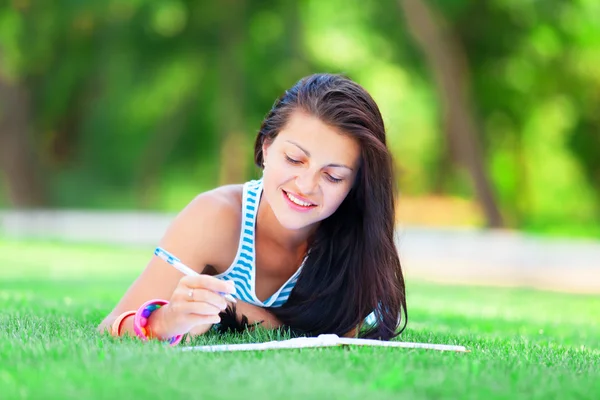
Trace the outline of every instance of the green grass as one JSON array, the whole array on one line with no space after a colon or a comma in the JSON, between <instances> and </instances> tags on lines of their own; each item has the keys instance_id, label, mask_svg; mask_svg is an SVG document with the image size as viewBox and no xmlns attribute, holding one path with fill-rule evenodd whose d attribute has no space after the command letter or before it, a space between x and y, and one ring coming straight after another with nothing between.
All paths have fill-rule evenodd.
<instances>
[{"instance_id":1,"label":"green grass","mask_svg":"<svg viewBox=\"0 0 600 400\"><path fill-rule=\"evenodd\" d=\"M85 398L221 398L308 399L316 398L437 399L521 398L526 399L571 398L600 399L600 298L519 289L446 286L408 281L409 326L399 340L466 345L472 352L466 354L420 350L371 348L333 348L234 353L209 353L183 352L156 342L144 343L129 338L117 339L97 334L95 328L147 261L152 249L139 249L43 242L18 242L0 239L0 299L4 308L0 316L0 398L80 399ZM254 334L198 337L194 344L263 341L273 339L271 332L259 331Z\"/></svg>"}]
</instances>

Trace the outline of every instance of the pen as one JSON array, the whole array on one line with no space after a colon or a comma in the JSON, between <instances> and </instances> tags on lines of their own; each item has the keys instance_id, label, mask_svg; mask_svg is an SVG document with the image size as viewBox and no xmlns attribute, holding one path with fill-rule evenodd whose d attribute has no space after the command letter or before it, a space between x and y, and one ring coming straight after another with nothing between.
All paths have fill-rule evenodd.
<instances>
[{"instance_id":1,"label":"pen","mask_svg":"<svg viewBox=\"0 0 600 400\"><path fill-rule=\"evenodd\" d=\"M181 272L189 276L196 276L200 275L199 273L184 264L176 257L161 247L156 247L154 254L168 263L174 267ZM234 303L238 302L229 294L219 292L220 295L224 296L226 300Z\"/></svg>"}]
</instances>

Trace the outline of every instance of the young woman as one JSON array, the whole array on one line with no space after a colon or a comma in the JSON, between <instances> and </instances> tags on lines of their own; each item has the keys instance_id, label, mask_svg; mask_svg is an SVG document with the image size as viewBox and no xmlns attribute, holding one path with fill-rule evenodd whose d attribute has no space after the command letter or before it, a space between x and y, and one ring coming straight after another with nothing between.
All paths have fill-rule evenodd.
<instances>
[{"instance_id":1,"label":"young woman","mask_svg":"<svg viewBox=\"0 0 600 400\"><path fill-rule=\"evenodd\" d=\"M223 186L199 195L176 217L159 244L201 275L193 277L186 276L155 256L99 327L100 331L111 329L113 336L134 332L143 339L156 338L177 343L183 334L200 335L233 315L233 325L260 323L268 328L286 327L298 334L313 335L330 333L390 340L405 328L407 317L404 280L394 238L394 201L395 195L392 158L386 144L384 123L376 103L362 87L345 77L331 74L315 74L302 79L280 97L265 118L256 139L254 152L256 165L263 170L262 178L239 185ZM236 300L235 308L229 306L222 293L231 293Z\"/></svg>"}]
</instances>

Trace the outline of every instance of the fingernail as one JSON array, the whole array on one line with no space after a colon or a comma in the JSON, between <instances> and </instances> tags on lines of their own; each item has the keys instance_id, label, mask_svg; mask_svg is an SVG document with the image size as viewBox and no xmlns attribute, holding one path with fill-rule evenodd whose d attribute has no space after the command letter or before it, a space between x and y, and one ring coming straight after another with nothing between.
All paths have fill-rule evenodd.
<instances>
[{"instance_id":1,"label":"fingernail","mask_svg":"<svg viewBox=\"0 0 600 400\"><path fill-rule=\"evenodd\" d=\"M233 281L230 281L231 290L230 294L232 294L236 293L236 289L235 284Z\"/></svg>"}]
</instances>

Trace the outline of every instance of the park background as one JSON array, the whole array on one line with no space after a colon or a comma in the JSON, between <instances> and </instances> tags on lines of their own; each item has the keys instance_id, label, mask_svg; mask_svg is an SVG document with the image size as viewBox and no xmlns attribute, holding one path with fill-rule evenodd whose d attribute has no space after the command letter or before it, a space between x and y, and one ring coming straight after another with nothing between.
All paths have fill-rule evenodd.
<instances>
[{"instance_id":1,"label":"park background","mask_svg":"<svg viewBox=\"0 0 600 400\"><path fill-rule=\"evenodd\" d=\"M600 398L600 50L600 2L593 0L506 0L254 1L114 0L64 1L6 0L0 3L0 301L0 384L4 398L112 399L117 392L162 398L284 398L292 399L325 398L501 399ZM238 183L261 176L252 161L254 137L275 99L300 78L316 72L344 73L367 89L381 107L398 173L397 243L406 279L409 324L398 340L465 345L472 353L464 354L378 349L328 349L256 354L191 354L151 343L99 335L95 329L152 257L154 247L175 215L199 193L221 184ZM283 338L246 332L240 336L200 336L195 344L252 342Z\"/></svg>"},{"instance_id":2,"label":"park background","mask_svg":"<svg viewBox=\"0 0 600 400\"><path fill-rule=\"evenodd\" d=\"M375 2L313 1L228 1L216 3L173 0L141 1L42 2L15 0L0 8L0 161L1 172L0 205L4 208L27 208L179 211L197 194L217 185L242 181L258 176L252 161L252 143L262 120L277 97L303 76L316 72L345 73L373 94L382 111L396 162L400 195L398 222L412 225L499 227L543 234L600 238L600 40L599 5L592 0L564 1L379 1Z\"/></svg>"}]
</instances>

